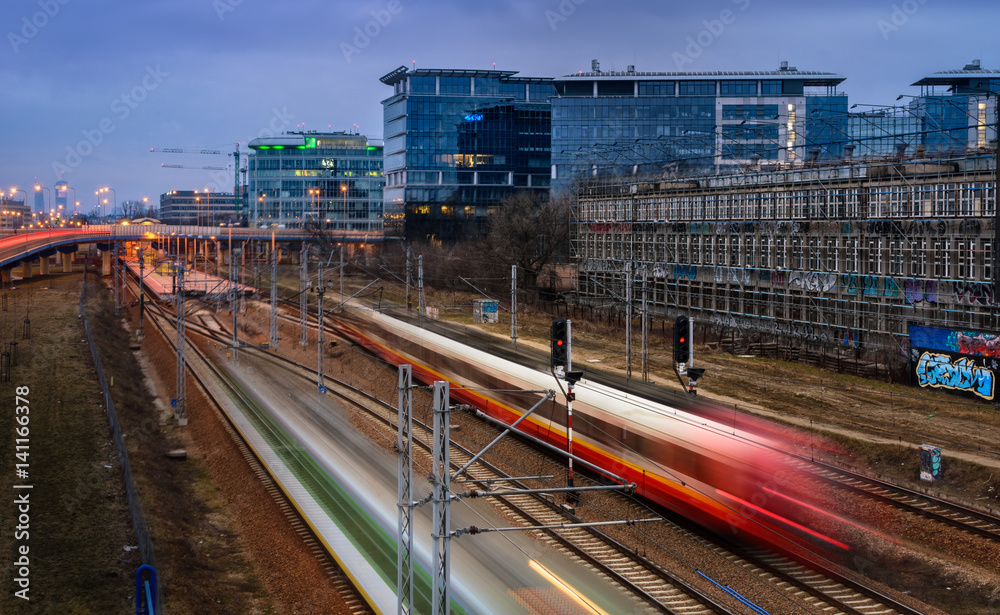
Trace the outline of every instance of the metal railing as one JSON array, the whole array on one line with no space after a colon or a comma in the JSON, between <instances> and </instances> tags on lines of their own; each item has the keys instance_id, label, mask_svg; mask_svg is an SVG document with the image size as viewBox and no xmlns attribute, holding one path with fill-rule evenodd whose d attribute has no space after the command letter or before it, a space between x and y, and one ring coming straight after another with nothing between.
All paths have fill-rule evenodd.
<instances>
[{"instance_id":1,"label":"metal railing","mask_svg":"<svg viewBox=\"0 0 1000 615\"><path fill-rule=\"evenodd\" d=\"M85 308L86 282L81 292L79 307L80 315L96 369L118 458L122 471L132 524L136 535L142 564L157 569L152 539L147 526L131 470L123 434L116 412L98 349L91 331ZM154 585L155 597L155 613L161 613L163 607L162 592L159 582Z\"/></svg>"}]
</instances>

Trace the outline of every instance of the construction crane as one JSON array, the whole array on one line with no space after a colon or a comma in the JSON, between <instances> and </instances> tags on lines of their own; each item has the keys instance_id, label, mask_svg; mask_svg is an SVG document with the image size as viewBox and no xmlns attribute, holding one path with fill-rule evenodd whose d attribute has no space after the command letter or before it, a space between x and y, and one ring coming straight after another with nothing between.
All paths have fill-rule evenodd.
<instances>
[{"instance_id":1,"label":"construction crane","mask_svg":"<svg viewBox=\"0 0 1000 615\"><path fill-rule=\"evenodd\" d=\"M230 154L221 150L208 147L188 148L150 148L150 152L185 154L222 155L232 156L234 160L234 206L241 218L246 216L246 196L240 188L240 179L239 175L241 170L240 159L242 154L240 150L240 143L236 141L236 146ZM224 167L211 166L193 167L161 163L162 168L198 168L206 170L228 170ZM243 168L244 175L247 169Z\"/></svg>"},{"instance_id":2,"label":"construction crane","mask_svg":"<svg viewBox=\"0 0 1000 615\"><path fill-rule=\"evenodd\" d=\"M166 168L190 169L209 170L228 170L228 167L210 166L195 166L181 165L161 163L161 167Z\"/></svg>"}]
</instances>

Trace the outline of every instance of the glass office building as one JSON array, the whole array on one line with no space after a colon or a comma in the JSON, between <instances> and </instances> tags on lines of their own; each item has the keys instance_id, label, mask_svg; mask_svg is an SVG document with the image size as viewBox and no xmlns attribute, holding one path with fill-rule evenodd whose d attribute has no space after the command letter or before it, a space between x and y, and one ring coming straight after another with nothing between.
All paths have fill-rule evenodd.
<instances>
[{"instance_id":1,"label":"glass office building","mask_svg":"<svg viewBox=\"0 0 1000 615\"><path fill-rule=\"evenodd\" d=\"M907 107L910 113L919 118L924 135L924 145L929 155L950 154L992 148L991 141L996 140L997 106L997 97L1000 93L1000 70L982 68L978 59L960 69L935 72L911 84L920 88L920 95L913 97Z\"/></svg>"},{"instance_id":2,"label":"glass office building","mask_svg":"<svg viewBox=\"0 0 1000 615\"><path fill-rule=\"evenodd\" d=\"M412 69L402 66L379 79L395 91L383 101L386 186L384 200L386 232L412 240L449 241L486 234L489 216L499 207L504 197L522 189L536 192L540 198L547 198L550 182L550 101L554 91L551 79L518 77L514 71L482 70Z\"/></svg>"},{"instance_id":3,"label":"glass office building","mask_svg":"<svg viewBox=\"0 0 1000 615\"><path fill-rule=\"evenodd\" d=\"M358 134L310 131L286 133L280 136L253 139L248 146L253 151L248 160L249 195L246 214L250 226L289 228L310 226L362 234L382 233L382 206L384 182L382 145Z\"/></svg>"},{"instance_id":4,"label":"glass office building","mask_svg":"<svg viewBox=\"0 0 1000 615\"><path fill-rule=\"evenodd\" d=\"M568 188L575 177L582 175L659 173L678 174L725 172L763 164L784 165L842 157L842 143L848 139L847 96L836 89L845 77L831 73L800 71L784 63L775 71L685 73L679 72L636 72L631 65L625 72L603 72L595 59L589 72L583 71L554 79L556 93L552 101L552 180L554 189Z\"/></svg>"},{"instance_id":5,"label":"glass office building","mask_svg":"<svg viewBox=\"0 0 1000 615\"><path fill-rule=\"evenodd\" d=\"M849 121L853 157L864 158L878 158L912 156L917 154L924 139L920 118L907 109L880 109L850 114Z\"/></svg>"}]
</instances>

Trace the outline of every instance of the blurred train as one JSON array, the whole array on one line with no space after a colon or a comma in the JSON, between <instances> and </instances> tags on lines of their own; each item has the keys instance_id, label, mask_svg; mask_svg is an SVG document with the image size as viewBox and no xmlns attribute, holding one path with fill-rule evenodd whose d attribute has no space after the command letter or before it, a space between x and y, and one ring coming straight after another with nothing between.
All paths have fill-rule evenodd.
<instances>
[{"instance_id":1,"label":"blurred train","mask_svg":"<svg viewBox=\"0 0 1000 615\"><path fill-rule=\"evenodd\" d=\"M778 451L784 446L768 433L748 431L638 397L583 379L575 387L573 438L574 455L636 484L636 493L722 535L737 535L784 549L791 548L790 543L804 547L816 546L837 551L849 549L847 545L831 535L837 526L829 516L830 504L814 492L805 492L797 470ZM336 326L342 334L394 365L412 364L414 377L425 383L448 380L451 397L509 425L542 397L541 391L558 388L553 376L494 356L432 332L366 308L352 307L336 317ZM567 441L566 410L559 395L520 424L518 430L565 450Z\"/></svg>"}]
</instances>

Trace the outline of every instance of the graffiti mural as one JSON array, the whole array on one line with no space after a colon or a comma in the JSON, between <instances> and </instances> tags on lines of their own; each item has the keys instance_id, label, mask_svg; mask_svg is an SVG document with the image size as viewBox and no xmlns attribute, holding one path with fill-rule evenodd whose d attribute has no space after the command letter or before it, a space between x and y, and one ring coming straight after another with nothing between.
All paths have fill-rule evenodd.
<instances>
[{"instance_id":1,"label":"graffiti mural","mask_svg":"<svg viewBox=\"0 0 1000 615\"><path fill-rule=\"evenodd\" d=\"M992 400L994 396L994 372L988 368L976 365L973 359L965 357L953 361L949 355L924 352L919 358L915 370L919 387L941 388L973 394L986 400Z\"/></svg>"},{"instance_id":2,"label":"graffiti mural","mask_svg":"<svg viewBox=\"0 0 1000 615\"><path fill-rule=\"evenodd\" d=\"M932 280L906 279L903 284L904 294L906 303L911 304L922 301L933 303L937 303L937 282Z\"/></svg>"},{"instance_id":3,"label":"graffiti mural","mask_svg":"<svg viewBox=\"0 0 1000 615\"><path fill-rule=\"evenodd\" d=\"M811 344L826 344L831 340L827 329L800 322L792 322L737 316L730 314L717 313L712 316L711 323L715 331L726 331L734 329L741 335L760 334L793 338Z\"/></svg>"},{"instance_id":4,"label":"graffiti mural","mask_svg":"<svg viewBox=\"0 0 1000 615\"><path fill-rule=\"evenodd\" d=\"M956 332L956 340L960 354L995 358L1000 356L1000 336L989 335L985 334L972 335L964 332Z\"/></svg>"},{"instance_id":5,"label":"graffiti mural","mask_svg":"<svg viewBox=\"0 0 1000 615\"><path fill-rule=\"evenodd\" d=\"M954 330L909 324L909 333L912 383L923 388L942 388L952 392L988 400L994 399L994 382L1000 356L1000 335L989 333Z\"/></svg>"},{"instance_id":6,"label":"graffiti mural","mask_svg":"<svg viewBox=\"0 0 1000 615\"><path fill-rule=\"evenodd\" d=\"M979 305L989 305L994 303L994 292L991 284L975 282L953 282L953 288L955 300L958 304Z\"/></svg>"},{"instance_id":7,"label":"graffiti mural","mask_svg":"<svg viewBox=\"0 0 1000 615\"><path fill-rule=\"evenodd\" d=\"M673 265L673 279L687 278L688 279L695 280L697 277L698 270L696 266L692 265Z\"/></svg>"},{"instance_id":8,"label":"graffiti mural","mask_svg":"<svg viewBox=\"0 0 1000 615\"><path fill-rule=\"evenodd\" d=\"M826 292L836 287L838 280L838 274L834 273L804 272L806 271L792 271L788 277L788 284L797 286L805 290Z\"/></svg>"},{"instance_id":9,"label":"graffiti mural","mask_svg":"<svg viewBox=\"0 0 1000 615\"><path fill-rule=\"evenodd\" d=\"M866 296L880 296L895 297L899 295L899 289L898 284L895 278L884 278L870 275L840 274L840 284L845 287L848 293L853 294L860 294Z\"/></svg>"},{"instance_id":10,"label":"graffiti mural","mask_svg":"<svg viewBox=\"0 0 1000 615\"><path fill-rule=\"evenodd\" d=\"M861 348L861 332L857 331L846 331L839 334L840 341L843 346L848 347Z\"/></svg>"},{"instance_id":11,"label":"graffiti mural","mask_svg":"<svg viewBox=\"0 0 1000 615\"><path fill-rule=\"evenodd\" d=\"M733 267L716 267L714 279L715 283L733 283L747 285L751 284L751 278L750 271L746 269Z\"/></svg>"}]
</instances>

